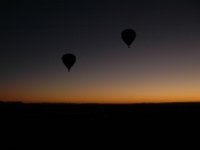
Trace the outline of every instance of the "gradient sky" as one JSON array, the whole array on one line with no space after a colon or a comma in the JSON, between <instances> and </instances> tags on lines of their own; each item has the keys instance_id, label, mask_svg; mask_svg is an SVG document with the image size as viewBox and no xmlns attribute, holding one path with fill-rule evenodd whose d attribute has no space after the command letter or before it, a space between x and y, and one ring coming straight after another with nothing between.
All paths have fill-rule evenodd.
<instances>
[{"instance_id":1,"label":"gradient sky","mask_svg":"<svg viewBox=\"0 0 200 150\"><path fill-rule=\"evenodd\" d=\"M145 102L200 101L200 2L192 0L100 0L59 0L55 1L49 0L12 0L8 1L4 0L0 2L0 73L0 99L8 101L41 102L70 102L86 103L90 102L95 103L132 103ZM132 46L129 50L121 39L121 31L127 28L132 28L136 30L137 36ZM70 73L66 69L61 60L62 55L66 53L74 53L77 57L77 61Z\"/></svg>"}]
</instances>

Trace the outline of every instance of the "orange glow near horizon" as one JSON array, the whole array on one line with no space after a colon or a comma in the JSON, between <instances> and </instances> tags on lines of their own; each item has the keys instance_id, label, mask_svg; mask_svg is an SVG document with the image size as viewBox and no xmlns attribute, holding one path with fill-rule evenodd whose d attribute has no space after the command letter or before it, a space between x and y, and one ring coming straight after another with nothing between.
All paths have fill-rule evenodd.
<instances>
[{"instance_id":1,"label":"orange glow near horizon","mask_svg":"<svg viewBox=\"0 0 200 150\"><path fill-rule=\"evenodd\" d=\"M133 92L125 90L126 91L114 91L106 92L107 90L103 92L93 91L93 93L89 93L88 91L82 91L78 93L70 91L70 93L62 91L52 92L48 92L52 94L43 93L39 91L32 91L24 93L19 91L15 91L13 92L9 91L9 93L3 93L6 95L1 94L0 98L1 100L10 101L36 102L65 103L152 103L157 102L155 103L170 102L195 102L199 101L200 103L200 95L198 91L192 90L188 92L185 91L187 90L182 90L178 91L174 89L174 92L173 89L170 91L164 91L160 90L150 91L139 91Z\"/></svg>"},{"instance_id":2,"label":"orange glow near horizon","mask_svg":"<svg viewBox=\"0 0 200 150\"><path fill-rule=\"evenodd\" d=\"M200 102L200 98L188 97L178 97L170 98L172 97L166 98L158 98L160 97L152 98L145 98L143 97L131 99L121 99L117 98L109 99L97 99L99 98L93 99L82 99L84 98L76 99L48 99L30 98L21 98L4 97L0 99L4 100L2 101L5 102L15 102L32 103L75 103L79 104L83 103L100 104L129 104L146 103L161 103L186 102Z\"/></svg>"},{"instance_id":3,"label":"orange glow near horizon","mask_svg":"<svg viewBox=\"0 0 200 150\"><path fill-rule=\"evenodd\" d=\"M38 81L32 80L32 82L23 82L12 84L0 90L0 100L11 101L36 102L62 103L146 103L179 102L195 102L200 101L200 96L199 91L200 87L200 83L193 79L184 82L183 79L178 78L178 77L173 80L169 78L163 81L163 80L158 78L154 79L151 76L151 80L147 80L142 82L141 80L136 81L130 80L132 79L122 80L108 79L104 81L92 82L83 85L84 81L78 81L83 84L77 83L68 85L58 78L54 79L47 79L51 81L40 80Z\"/></svg>"}]
</instances>

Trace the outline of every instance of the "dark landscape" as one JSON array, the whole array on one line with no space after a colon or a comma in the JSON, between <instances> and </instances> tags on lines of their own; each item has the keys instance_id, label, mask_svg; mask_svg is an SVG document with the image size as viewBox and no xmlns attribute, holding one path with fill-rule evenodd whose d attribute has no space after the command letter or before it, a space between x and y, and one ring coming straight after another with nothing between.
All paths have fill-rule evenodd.
<instances>
[{"instance_id":1,"label":"dark landscape","mask_svg":"<svg viewBox=\"0 0 200 150\"><path fill-rule=\"evenodd\" d=\"M16 139L21 139L28 141L31 145L35 145L36 141L41 141L42 144L45 139L52 140L51 144L47 142L48 146L58 141L63 141L64 146L68 146L69 141L86 141L89 139L98 142L105 141L101 144L105 145L106 140L109 144L111 139L118 139L121 143L121 140L130 140L132 146L138 143L132 140L135 138L139 141L151 141L158 140L162 141L162 138L171 138L165 142L169 145L169 141L177 140L179 138L186 138L185 134L187 133L191 134L196 132L199 128L200 110L200 103L171 103L149 104L126 104L122 105L112 104L60 104L38 103L31 104L18 102L0 102L0 124L1 130L3 133L4 140L10 141L11 139L16 142ZM96 141L97 138L103 141ZM146 146L145 144L141 145L140 146ZM77 144L72 147L79 145Z\"/></svg>"},{"instance_id":2,"label":"dark landscape","mask_svg":"<svg viewBox=\"0 0 200 150\"><path fill-rule=\"evenodd\" d=\"M10 102L0 102L0 114L1 118L8 119L54 119L58 118L66 121L69 120L79 120L90 119L95 121L102 120L126 120L130 121L141 120L152 120L159 121L157 120L168 121L175 121L194 120L198 121L200 114L200 103L176 103L144 104L66 104L62 103L58 104L46 103L38 103L30 104L32 103Z\"/></svg>"}]
</instances>

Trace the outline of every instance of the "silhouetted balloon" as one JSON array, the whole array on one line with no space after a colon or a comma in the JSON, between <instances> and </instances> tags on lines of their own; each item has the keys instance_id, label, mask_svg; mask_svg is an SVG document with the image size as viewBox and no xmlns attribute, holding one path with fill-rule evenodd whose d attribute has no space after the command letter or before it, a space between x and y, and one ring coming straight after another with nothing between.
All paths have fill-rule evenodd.
<instances>
[{"instance_id":1,"label":"silhouetted balloon","mask_svg":"<svg viewBox=\"0 0 200 150\"><path fill-rule=\"evenodd\" d=\"M66 66L68 70L69 72L72 66L73 66L76 61L76 56L73 54L65 54L64 56L63 54L62 60L65 66Z\"/></svg>"},{"instance_id":2,"label":"silhouetted balloon","mask_svg":"<svg viewBox=\"0 0 200 150\"><path fill-rule=\"evenodd\" d=\"M130 47L130 46L135 39L136 37L136 32L132 29L126 29L122 31L121 36L121 37L123 40L128 46L129 49Z\"/></svg>"}]
</instances>

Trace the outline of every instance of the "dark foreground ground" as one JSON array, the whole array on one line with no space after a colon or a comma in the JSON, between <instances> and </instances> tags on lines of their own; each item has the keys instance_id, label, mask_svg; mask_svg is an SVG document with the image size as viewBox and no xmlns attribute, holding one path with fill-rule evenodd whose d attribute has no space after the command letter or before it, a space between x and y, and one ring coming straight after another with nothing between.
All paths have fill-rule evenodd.
<instances>
[{"instance_id":1,"label":"dark foreground ground","mask_svg":"<svg viewBox=\"0 0 200 150\"><path fill-rule=\"evenodd\" d=\"M6 119L6 118L15 119L21 118L24 119L53 119L78 120L88 119L93 120L128 120L126 121L142 120L196 120L200 119L200 103L175 103L153 104L143 104L121 105L101 104L103 105L97 104L46 104L42 103L34 104L16 103L12 103L0 102L0 117Z\"/></svg>"},{"instance_id":2,"label":"dark foreground ground","mask_svg":"<svg viewBox=\"0 0 200 150\"><path fill-rule=\"evenodd\" d=\"M179 103L157 104L145 104L123 105L108 105L86 104L35 104L13 103L6 103L0 102L0 132L2 137L8 141L16 141L17 138L21 141L29 141L31 146L36 145L37 141L41 141L43 144L45 139L48 139L47 145L50 147L56 140L63 141L64 146L68 147L69 141L76 141L77 144L72 146L81 146L77 143L81 141L96 141L98 146L102 145L105 146L105 142L106 140L109 144L111 140L115 139L114 145L120 144L121 140L130 141L130 145L134 147L137 142L133 139L144 142L141 146L150 146L145 142L152 141L151 143L156 145L158 140L165 142L164 146L167 146L172 140L176 143L179 138L189 139L200 135L196 132L200 129L200 103ZM18 142L18 144L23 145L23 142ZM167 140L163 140L163 138L167 138ZM185 142L181 142L182 146ZM191 136L186 136L187 133ZM12 145L10 143L7 147Z\"/></svg>"}]
</instances>

